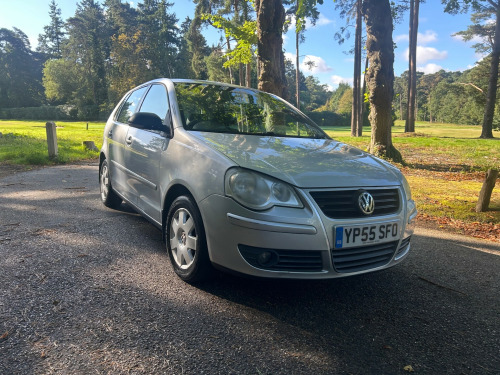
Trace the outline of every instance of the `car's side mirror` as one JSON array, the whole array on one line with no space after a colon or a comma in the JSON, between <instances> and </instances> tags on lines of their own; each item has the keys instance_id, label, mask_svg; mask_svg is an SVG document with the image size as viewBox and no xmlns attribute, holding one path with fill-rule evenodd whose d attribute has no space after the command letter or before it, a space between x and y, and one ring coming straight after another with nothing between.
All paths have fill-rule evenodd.
<instances>
[{"instance_id":1,"label":"car's side mirror","mask_svg":"<svg viewBox=\"0 0 500 375\"><path fill-rule=\"evenodd\" d=\"M130 117L128 121L129 125L140 129L151 130L164 131L167 129L163 123L162 119L157 115L153 113L147 112L137 112Z\"/></svg>"}]
</instances>

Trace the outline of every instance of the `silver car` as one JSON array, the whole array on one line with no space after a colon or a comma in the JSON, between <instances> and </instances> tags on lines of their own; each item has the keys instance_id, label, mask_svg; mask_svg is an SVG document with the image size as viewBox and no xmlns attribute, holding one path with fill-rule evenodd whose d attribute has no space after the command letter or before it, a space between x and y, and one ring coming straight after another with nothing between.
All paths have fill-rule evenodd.
<instances>
[{"instance_id":1,"label":"silver car","mask_svg":"<svg viewBox=\"0 0 500 375\"><path fill-rule=\"evenodd\" d=\"M272 278L321 279L347 276L379 270L396 265L408 255L417 211L407 181L397 168L382 160L330 138L306 116L279 97L249 88L205 81L158 79L141 85L128 92L113 111L105 127L99 170L101 198L106 207L118 207L124 200L161 230L173 268L184 281L193 282L208 278L214 267L252 276Z\"/></svg>"}]
</instances>

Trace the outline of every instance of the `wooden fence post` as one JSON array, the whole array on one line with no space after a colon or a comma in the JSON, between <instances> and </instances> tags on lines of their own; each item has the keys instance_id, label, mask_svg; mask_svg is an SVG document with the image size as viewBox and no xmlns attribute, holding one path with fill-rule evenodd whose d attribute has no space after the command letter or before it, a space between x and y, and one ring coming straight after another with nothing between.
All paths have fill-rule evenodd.
<instances>
[{"instance_id":1,"label":"wooden fence post","mask_svg":"<svg viewBox=\"0 0 500 375\"><path fill-rule=\"evenodd\" d=\"M484 212L488 210L489 205L493 189L495 186L497 178L499 174L499 170L489 169L487 172L483 185L481 189L476 207L476 212Z\"/></svg>"},{"instance_id":2,"label":"wooden fence post","mask_svg":"<svg viewBox=\"0 0 500 375\"><path fill-rule=\"evenodd\" d=\"M48 149L49 158L53 159L57 157L58 155L57 134L56 136L56 124L51 121L46 123L46 130Z\"/></svg>"}]
</instances>

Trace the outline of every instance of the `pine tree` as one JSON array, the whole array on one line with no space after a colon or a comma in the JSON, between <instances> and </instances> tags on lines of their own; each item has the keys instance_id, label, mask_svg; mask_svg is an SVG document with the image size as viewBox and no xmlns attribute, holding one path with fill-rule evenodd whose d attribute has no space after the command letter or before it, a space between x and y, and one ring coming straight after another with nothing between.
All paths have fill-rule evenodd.
<instances>
[{"instance_id":1,"label":"pine tree","mask_svg":"<svg viewBox=\"0 0 500 375\"><path fill-rule=\"evenodd\" d=\"M62 55L62 44L65 35L64 28L64 23L61 17L61 9L57 5L56 0L52 0L49 6L50 25L44 26L44 33L39 35L37 51L47 54L51 58L60 58Z\"/></svg>"}]
</instances>

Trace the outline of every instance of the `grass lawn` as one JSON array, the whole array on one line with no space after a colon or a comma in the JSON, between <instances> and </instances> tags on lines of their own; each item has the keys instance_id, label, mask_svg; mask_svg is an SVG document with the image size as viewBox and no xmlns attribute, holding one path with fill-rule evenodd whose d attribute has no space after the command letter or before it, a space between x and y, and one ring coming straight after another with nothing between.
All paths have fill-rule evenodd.
<instances>
[{"instance_id":1,"label":"grass lawn","mask_svg":"<svg viewBox=\"0 0 500 375\"><path fill-rule=\"evenodd\" d=\"M0 141L0 164L4 163L22 165L45 165L59 163L66 163L98 158L99 153L94 151L86 150L81 143L84 141L94 141L99 149L102 145L104 123L89 122L87 128L87 122L57 122L58 156L57 160L50 160L48 156L46 137L45 121L20 121L0 120L0 132L4 134Z\"/></svg>"},{"instance_id":2,"label":"grass lawn","mask_svg":"<svg viewBox=\"0 0 500 375\"><path fill-rule=\"evenodd\" d=\"M444 171L448 170L455 171L487 170L489 168L500 168L500 131L494 131L495 139L489 140L479 139L482 129L478 126L467 126L448 124L416 122L416 133L409 136L404 133L404 121L397 121L392 130L393 134L393 144L401 153L405 161L412 167ZM365 150L370 143L370 127L363 128L363 136L358 138L350 137L350 127L332 127L324 129L331 137Z\"/></svg>"},{"instance_id":3,"label":"grass lawn","mask_svg":"<svg viewBox=\"0 0 500 375\"><path fill-rule=\"evenodd\" d=\"M489 232L493 234L488 237L500 237L500 184L494 189L490 205L490 211L485 213L476 213L474 209L485 172L488 168L500 168L500 131L493 132L496 139L490 140L478 139L481 132L480 126L466 126L447 124L416 122L416 134L404 135L404 123L398 120L393 128L393 143L402 154L407 166L401 168L409 181L420 213L420 217L450 227L471 229L480 226L482 233ZM87 131L87 122L57 122L57 129L59 156L57 160L49 160L47 152L45 122L14 121L0 120L0 132L4 134L0 141L0 169L4 165L21 165L26 166L73 162L98 158L98 152L86 150L82 145L82 141L94 141L97 147L101 148L104 123L89 122ZM323 129L333 138L366 150L370 140L370 127L365 127L363 137L355 138L350 136L350 127L329 127Z\"/></svg>"}]
</instances>

